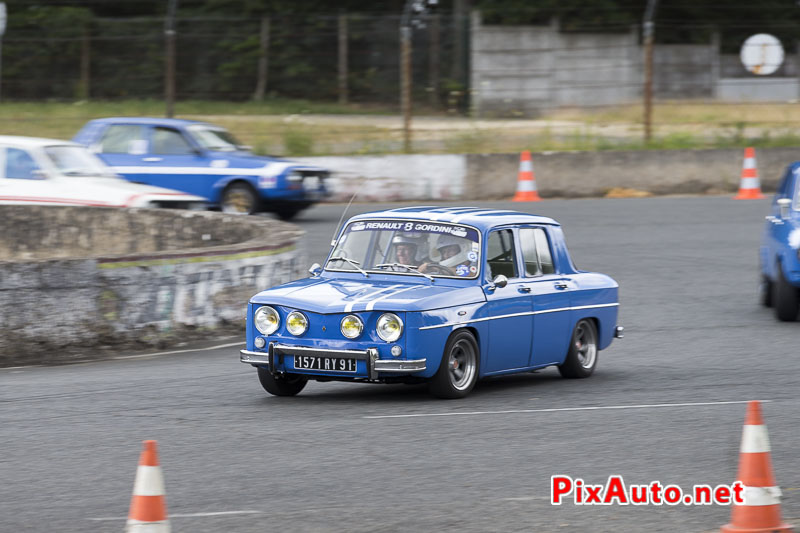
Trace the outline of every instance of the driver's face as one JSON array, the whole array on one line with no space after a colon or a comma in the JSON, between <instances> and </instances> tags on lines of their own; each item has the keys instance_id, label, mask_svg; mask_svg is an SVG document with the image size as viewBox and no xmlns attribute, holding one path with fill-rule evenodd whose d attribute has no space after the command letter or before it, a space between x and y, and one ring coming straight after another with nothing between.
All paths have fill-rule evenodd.
<instances>
[{"instance_id":1,"label":"driver's face","mask_svg":"<svg viewBox=\"0 0 800 533\"><path fill-rule=\"evenodd\" d=\"M442 259L448 259L458 254L461 248L457 245L447 245L449 246L442 247L439 251L441 255Z\"/></svg>"},{"instance_id":2,"label":"driver's face","mask_svg":"<svg viewBox=\"0 0 800 533\"><path fill-rule=\"evenodd\" d=\"M398 262L402 264L412 264L412 261L414 261L415 251L415 247L410 244L398 244L396 250L396 254Z\"/></svg>"}]
</instances>

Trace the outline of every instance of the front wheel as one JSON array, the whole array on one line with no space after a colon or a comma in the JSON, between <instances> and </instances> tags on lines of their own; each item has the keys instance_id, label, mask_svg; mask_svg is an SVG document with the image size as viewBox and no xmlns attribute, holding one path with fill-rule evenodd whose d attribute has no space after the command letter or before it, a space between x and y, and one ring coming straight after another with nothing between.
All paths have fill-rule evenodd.
<instances>
[{"instance_id":1,"label":"front wheel","mask_svg":"<svg viewBox=\"0 0 800 533\"><path fill-rule=\"evenodd\" d=\"M298 202L275 206L273 210L274 212L281 220L288 221L294 218L302 211L310 206L310 203L302 202Z\"/></svg>"},{"instance_id":2,"label":"front wheel","mask_svg":"<svg viewBox=\"0 0 800 533\"><path fill-rule=\"evenodd\" d=\"M259 381L264 389L269 393L276 396L293 396L298 394L307 384L307 378L297 375L289 374L273 375L269 370L259 367L258 372Z\"/></svg>"},{"instance_id":3,"label":"front wheel","mask_svg":"<svg viewBox=\"0 0 800 533\"><path fill-rule=\"evenodd\" d=\"M597 340L598 336L596 327L593 321L588 319L582 319L577 323L573 332L569 349L567 356L563 364L557 367L560 373L564 378L585 378L590 376L594 371L597 361L598 349Z\"/></svg>"},{"instance_id":4,"label":"front wheel","mask_svg":"<svg viewBox=\"0 0 800 533\"><path fill-rule=\"evenodd\" d=\"M463 398L473 389L477 381L479 373L479 348L473 335L469 331L462 330L453 334L447 341L439 368L437 372L429 383L429 391L436 397L447 399Z\"/></svg>"},{"instance_id":5,"label":"front wheel","mask_svg":"<svg viewBox=\"0 0 800 533\"><path fill-rule=\"evenodd\" d=\"M795 321L797 317L799 304L798 297L798 288L789 283L785 278L782 267L779 263L777 266L778 274L777 279L773 284L773 293L772 302L775 308L777 318L782 321Z\"/></svg>"}]
</instances>

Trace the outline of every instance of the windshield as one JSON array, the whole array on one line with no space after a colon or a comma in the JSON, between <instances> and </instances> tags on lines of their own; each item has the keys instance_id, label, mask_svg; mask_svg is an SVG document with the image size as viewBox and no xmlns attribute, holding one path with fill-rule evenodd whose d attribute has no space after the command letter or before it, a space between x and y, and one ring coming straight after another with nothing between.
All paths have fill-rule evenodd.
<instances>
[{"instance_id":1,"label":"windshield","mask_svg":"<svg viewBox=\"0 0 800 533\"><path fill-rule=\"evenodd\" d=\"M62 146L49 146L44 148L44 152L51 162L62 174L72 177L117 177L114 171L97 157L85 148L78 146L72 146L64 145Z\"/></svg>"},{"instance_id":2,"label":"windshield","mask_svg":"<svg viewBox=\"0 0 800 533\"><path fill-rule=\"evenodd\" d=\"M213 151L236 151L244 148L226 129L220 127L208 125L190 125L187 129L192 137L205 149Z\"/></svg>"},{"instance_id":3,"label":"windshield","mask_svg":"<svg viewBox=\"0 0 800 533\"><path fill-rule=\"evenodd\" d=\"M393 272L430 277L476 278L479 272L480 258L480 234L475 228L459 225L427 221L363 220L349 224L337 242L326 266L326 270L369 272Z\"/></svg>"}]
</instances>

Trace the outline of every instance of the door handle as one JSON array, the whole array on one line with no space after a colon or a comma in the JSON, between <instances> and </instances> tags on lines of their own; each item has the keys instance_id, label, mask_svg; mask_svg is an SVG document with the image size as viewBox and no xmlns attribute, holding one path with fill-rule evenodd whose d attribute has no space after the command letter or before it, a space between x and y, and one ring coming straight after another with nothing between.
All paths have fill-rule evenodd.
<instances>
[{"instance_id":1,"label":"door handle","mask_svg":"<svg viewBox=\"0 0 800 533\"><path fill-rule=\"evenodd\" d=\"M556 282L555 284L555 288L561 290L567 289L568 288L568 284L564 282Z\"/></svg>"},{"instance_id":2,"label":"door handle","mask_svg":"<svg viewBox=\"0 0 800 533\"><path fill-rule=\"evenodd\" d=\"M146 162L157 162L162 161L163 158L157 157L146 157L148 158L143 158L143 161Z\"/></svg>"},{"instance_id":3,"label":"door handle","mask_svg":"<svg viewBox=\"0 0 800 533\"><path fill-rule=\"evenodd\" d=\"M531 292L531 288L526 286L519 286L518 289L519 292L524 293L529 293Z\"/></svg>"}]
</instances>

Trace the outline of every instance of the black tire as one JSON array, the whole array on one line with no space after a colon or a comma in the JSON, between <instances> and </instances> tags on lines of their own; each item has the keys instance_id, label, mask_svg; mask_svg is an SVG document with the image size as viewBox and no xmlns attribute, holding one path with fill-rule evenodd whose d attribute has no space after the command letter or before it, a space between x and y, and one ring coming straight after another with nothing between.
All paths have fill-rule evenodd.
<instances>
[{"instance_id":1,"label":"black tire","mask_svg":"<svg viewBox=\"0 0 800 533\"><path fill-rule=\"evenodd\" d=\"M252 214L258 211L259 203L257 194L249 184L239 182L229 185L223 192L220 208L222 212L232 214Z\"/></svg>"},{"instance_id":2,"label":"black tire","mask_svg":"<svg viewBox=\"0 0 800 533\"><path fill-rule=\"evenodd\" d=\"M759 287L759 300L762 306L769 308L773 306L773 283L767 276L762 274L762 279L761 283Z\"/></svg>"},{"instance_id":3,"label":"black tire","mask_svg":"<svg viewBox=\"0 0 800 533\"><path fill-rule=\"evenodd\" d=\"M587 319L581 319L576 325L572 335L567 356L563 364L557 367L562 377L569 378L587 378L592 374L596 366L599 352L597 341L598 341L597 329L593 320Z\"/></svg>"},{"instance_id":4,"label":"black tire","mask_svg":"<svg viewBox=\"0 0 800 533\"><path fill-rule=\"evenodd\" d=\"M276 377L269 370L259 367L258 372L259 381L264 389L269 393L276 396L295 396L307 385L307 378L293 374L282 374Z\"/></svg>"},{"instance_id":5,"label":"black tire","mask_svg":"<svg viewBox=\"0 0 800 533\"><path fill-rule=\"evenodd\" d=\"M302 203L298 204L281 205L274 208L274 213L282 220L287 221L291 220L296 217L299 213L311 205Z\"/></svg>"},{"instance_id":6,"label":"black tire","mask_svg":"<svg viewBox=\"0 0 800 533\"><path fill-rule=\"evenodd\" d=\"M479 375L480 353L475 337L468 331L462 329L452 334L446 344L438 371L429 382L429 390L432 395L445 399L453 399L462 398L469 394L476 384Z\"/></svg>"},{"instance_id":7,"label":"black tire","mask_svg":"<svg viewBox=\"0 0 800 533\"><path fill-rule=\"evenodd\" d=\"M778 263L777 267L778 273L777 279L773 284L773 291L772 302L774 305L777 318L781 321L796 321L799 307L798 294L798 288L790 284L785 278L782 270L782 266Z\"/></svg>"}]
</instances>

